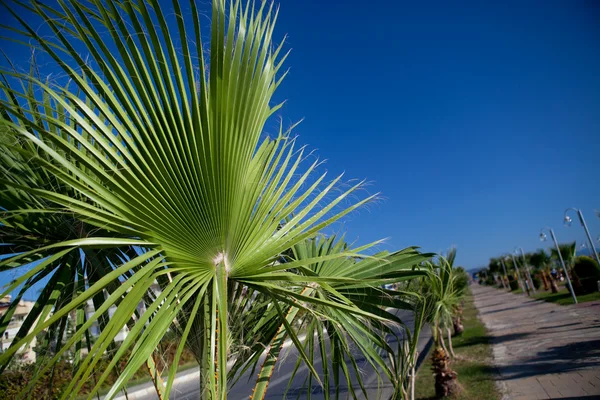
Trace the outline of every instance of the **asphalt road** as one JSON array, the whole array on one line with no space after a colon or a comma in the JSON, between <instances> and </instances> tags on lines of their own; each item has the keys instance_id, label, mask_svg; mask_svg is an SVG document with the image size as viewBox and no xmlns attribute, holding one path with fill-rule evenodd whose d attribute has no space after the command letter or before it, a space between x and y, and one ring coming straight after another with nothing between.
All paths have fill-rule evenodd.
<instances>
[{"instance_id":1,"label":"asphalt road","mask_svg":"<svg viewBox=\"0 0 600 400\"><path fill-rule=\"evenodd\" d=\"M307 389L300 389L308 376L308 370L304 365L300 367L289 390L288 386L298 355L293 346L286 346L272 376L265 399L279 400L284 398L293 399L303 399L307 397ZM368 399L389 399L392 393L392 385L387 382L378 382L377 375L371 366L364 359L356 358L361 370ZM199 396L199 382L197 369L181 372L176 379L170 398L174 400L197 400ZM228 397L233 400L248 399L252 391L256 378L247 372L228 393ZM152 400L159 399L149 383L129 388L129 400ZM422 330L419 342L419 352L422 353L431 336L430 329ZM311 398L317 400L324 398L323 390L315 381L311 389L312 393ZM413 314L407 311L400 311L396 314L409 326L413 325ZM359 399L365 399L357 383L354 387ZM341 389L341 398L345 398L349 388L345 384ZM388 341L392 347L396 349L395 338L389 334ZM321 365L317 359L316 371L322 373Z\"/></svg>"}]
</instances>

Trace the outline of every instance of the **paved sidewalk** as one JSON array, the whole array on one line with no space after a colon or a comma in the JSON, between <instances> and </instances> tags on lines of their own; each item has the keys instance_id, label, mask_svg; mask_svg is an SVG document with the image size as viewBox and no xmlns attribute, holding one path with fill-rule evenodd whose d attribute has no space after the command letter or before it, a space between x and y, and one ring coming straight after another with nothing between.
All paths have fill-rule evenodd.
<instances>
[{"instance_id":1,"label":"paved sidewalk","mask_svg":"<svg viewBox=\"0 0 600 400\"><path fill-rule=\"evenodd\" d=\"M600 398L600 301L568 306L562 306L537 300L533 300L524 295L511 294L501 289L496 289L475 284L471 286L480 316L492 337L494 361L506 392L505 398L517 400L566 398L571 399L585 399Z\"/></svg>"}]
</instances>

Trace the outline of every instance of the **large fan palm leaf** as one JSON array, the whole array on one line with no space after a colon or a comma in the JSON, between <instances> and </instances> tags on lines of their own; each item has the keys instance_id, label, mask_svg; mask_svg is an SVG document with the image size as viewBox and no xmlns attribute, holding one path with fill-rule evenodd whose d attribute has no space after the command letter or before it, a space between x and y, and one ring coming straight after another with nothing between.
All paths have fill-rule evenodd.
<instances>
[{"instance_id":1,"label":"large fan palm leaf","mask_svg":"<svg viewBox=\"0 0 600 400\"><path fill-rule=\"evenodd\" d=\"M116 317L107 321L99 339L77 369L64 397L76 395L117 333L130 320L154 281L161 283L162 293L137 321L94 390L127 351L131 350L127 365L108 396L114 396L151 354L174 321L182 334L180 353L192 328L199 322L204 394L211 398L225 398L227 389L228 325L228 289L232 281L251 287L271 299L281 314L280 304L295 304L298 300L340 311L340 318L384 318L358 307L348 295L326 283L336 277L299 275L292 270L327 258L357 256L354 250L278 265L278 256L371 199L345 204L362 184L352 186L331 198L342 177L325 184L325 175L313 177L316 163L303 168L303 153L280 127L274 138L261 139L266 120L280 107L270 105L272 96L281 79L280 47L271 47L275 17L270 10L255 10L238 2L213 1L209 64L204 55L196 2L190 1L191 18L186 19L178 0L172 2L177 28L172 30L158 1L90 1L59 0L60 12L36 2L11 5L8 10L23 28L14 31L48 53L71 81L69 86L57 86L29 75L3 71L7 77L23 81L36 90L17 90L3 83L2 120L3 130L35 146L26 153L38 166L72 190L73 195L46 188L30 188L17 182L2 180L14 190L28 190L86 223L107 232L105 236L86 237L52 244L3 260L1 266L12 266L35 254L52 254L19 280L20 284L52 263L65 263L65 257L80 249L137 247L150 250L142 255L128 258L77 295L0 357L4 365L19 347L119 279L120 284L54 357L74 345L111 306L117 307ZM53 38L41 37L22 14L26 11L38 16L52 30ZM297 290L319 280L327 297L308 296ZM22 103L38 104L40 91L45 107L29 107L23 120ZM293 331L288 331L306 362L311 363ZM166 393L167 397L175 375L171 368ZM358 276L346 279L347 288L351 288ZM80 56L81 47L89 57ZM191 22L193 36L187 33Z\"/></svg>"}]
</instances>

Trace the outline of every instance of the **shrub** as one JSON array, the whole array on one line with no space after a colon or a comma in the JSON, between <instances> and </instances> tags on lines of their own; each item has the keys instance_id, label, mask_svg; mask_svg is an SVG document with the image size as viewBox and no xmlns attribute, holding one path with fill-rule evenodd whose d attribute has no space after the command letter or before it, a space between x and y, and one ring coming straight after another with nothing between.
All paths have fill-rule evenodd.
<instances>
[{"instance_id":1,"label":"shrub","mask_svg":"<svg viewBox=\"0 0 600 400\"><path fill-rule=\"evenodd\" d=\"M542 280L537 276L533 276L535 277L532 277L533 284L535 289L538 290L540 289L542 285Z\"/></svg>"},{"instance_id":2,"label":"shrub","mask_svg":"<svg viewBox=\"0 0 600 400\"><path fill-rule=\"evenodd\" d=\"M66 361L61 360L56 364L53 376L48 372L42 375L30 391L31 398L57 400L61 398L72 379L73 365ZM4 371L0 376L0 400L15 400L42 367L39 361L37 363L23 364L14 369ZM173 340L163 340L159 345L160 356L155 358L158 370L163 372L172 364L178 343ZM110 361L110 356L105 357L96 365L98 373L93 375L84 385L80 394L88 394L94 386L96 380L106 368ZM179 366L195 360L192 354L186 346L180 359ZM147 369L143 364L133 376L133 380L148 377ZM104 387L110 387L118 378L118 372L113 370L105 382ZM120 370L125 367L126 361L129 357L125 357L119 362Z\"/></svg>"},{"instance_id":3,"label":"shrub","mask_svg":"<svg viewBox=\"0 0 600 400\"><path fill-rule=\"evenodd\" d=\"M519 284L517 280L515 280L514 276L509 274L508 277L509 284L511 291L514 291L518 289L519 288Z\"/></svg>"},{"instance_id":4,"label":"shrub","mask_svg":"<svg viewBox=\"0 0 600 400\"><path fill-rule=\"evenodd\" d=\"M455 285L455 289L460 293L463 293L464 291L468 286L469 281L469 277L465 270L461 267L457 267L455 271L456 275Z\"/></svg>"},{"instance_id":5,"label":"shrub","mask_svg":"<svg viewBox=\"0 0 600 400\"><path fill-rule=\"evenodd\" d=\"M43 399L59 399L65 389L70 383L72 376L72 365L63 360L55 365L53 377L48 372L42 375L36 385L32 387L28 393L32 398ZM0 377L0 400L11 400L19 397L20 394L41 367L36 364L28 364L17 367L17 369L4 371Z\"/></svg>"},{"instance_id":6,"label":"shrub","mask_svg":"<svg viewBox=\"0 0 600 400\"><path fill-rule=\"evenodd\" d=\"M600 267L596 261L589 257L585 256L579 256L575 261L573 269L578 278L582 285L585 292L590 293L594 292L598 289L597 285L597 281L600 280Z\"/></svg>"}]
</instances>

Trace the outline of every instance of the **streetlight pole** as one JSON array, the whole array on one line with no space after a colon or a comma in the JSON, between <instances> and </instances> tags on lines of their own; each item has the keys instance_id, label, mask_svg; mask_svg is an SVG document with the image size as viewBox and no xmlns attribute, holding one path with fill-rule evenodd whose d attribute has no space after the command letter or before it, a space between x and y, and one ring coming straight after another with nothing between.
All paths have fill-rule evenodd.
<instances>
[{"instance_id":1,"label":"streetlight pole","mask_svg":"<svg viewBox=\"0 0 600 400\"><path fill-rule=\"evenodd\" d=\"M533 293L535 294L536 292L533 282L530 272L529 267L527 263L523 249L520 247L514 249L516 253L520 249L520 251L524 264L525 271L526 271L530 286Z\"/></svg>"},{"instance_id":2,"label":"streetlight pole","mask_svg":"<svg viewBox=\"0 0 600 400\"><path fill-rule=\"evenodd\" d=\"M522 279L521 278L520 271L518 267L518 265L515 259L514 254L511 254L512 259L515 266L521 287L523 291L527 293L527 295L529 295L529 291L527 290L527 286L524 284Z\"/></svg>"},{"instance_id":3,"label":"streetlight pole","mask_svg":"<svg viewBox=\"0 0 600 400\"><path fill-rule=\"evenodd\" d=\"M544 242L546 239L546 234L542 231L547 230L549 231L555 245L562 267L565 274L574 303L574 304L578 304L574 291L574 289L571 283L568 272L565 265L558 243L553 230L548 227L541 229L540 238Z\"/></svg>"},{"instance_id":4,"label":"streetlight pole","mask_svg":"<svg viewBox=\"0 0 600 400\"><path fill-rule=\"evenodd\" d=\"M508 280L508 276L504 261L502 257L500 257L500 259L504 272L504 274ZM506 288L506 284L505 286L504 281L503 279L503 283L505 290Z\"/></svg>"},{"instance_id":5,"label":"streetlight pole","mask_svg":"<svg viewBox=\"0 0 600 400\"><path fill-rule=\"evenodd\" d=\"M572 219L567 215L570 210L576 211L580 222L584 229L593 253L597 262L600 264L600 259L595 246L588 228L586 224L582 213L580 209L572 208L566 208L565 213L564 220L567 225L571 225Z\"/></svg>"}]
</instances>

